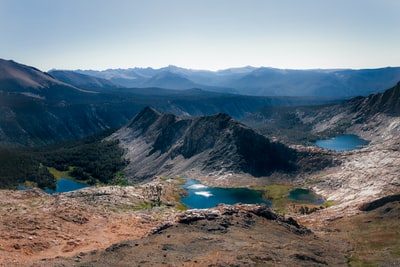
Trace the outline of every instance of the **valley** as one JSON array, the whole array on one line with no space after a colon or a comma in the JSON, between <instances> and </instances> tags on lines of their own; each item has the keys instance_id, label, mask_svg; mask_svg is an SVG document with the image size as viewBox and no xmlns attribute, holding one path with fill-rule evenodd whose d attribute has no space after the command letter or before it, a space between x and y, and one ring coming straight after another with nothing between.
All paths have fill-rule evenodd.
<instances>
[{"instance_id":1,"label":"valley","mask_svg":"<svg viewBox=\"0 0 400 267\"><path fill-rule=\"evenodd\" d=\"M332 82L331 73L359 84L352 75L361 76L365 80L385 78L386 82L393 82L397 68L357 71L346 70L311 72L284 72L273 69L238 69L239 76L233 76L235 72L203 73L170 67L166 70L140 69L130 70L132 75L141 75L134 89L121 76L122 71L109 70L103 73L56 71L44 73L32 67L0 60L0 186L0 211L1 215L0 266L281 266L395 266L400 264L400 234L398 230L400 215L400 82L386 87L365 89L363 96L334 99L331 95L254 96L255 86L245 95L237 94L244 84L265 84L265 79L276 82L282 75L292 82ZM225 204L205 209L188 209L180 200L189 194L184 188L185 178L195 179L202 186L220 190L235 189L237 194L258 192L268 205L254 204ZM54 187L57 173L62 171L93 186L70 192L47 194L38 188L21 191L12 189L27 181L39 187ZM324 149L315 145L315 141L343 135L355 135L369 142L363 146L352 150L339 151ZM296 188L298 193L315 192L318 202L302 202L287 198ZM342 80L329 88L345 87ZM237 87L229 86L233 80L237 82ZM208 196L201 190L202 197Z\"/></svg>"}]
</instances>

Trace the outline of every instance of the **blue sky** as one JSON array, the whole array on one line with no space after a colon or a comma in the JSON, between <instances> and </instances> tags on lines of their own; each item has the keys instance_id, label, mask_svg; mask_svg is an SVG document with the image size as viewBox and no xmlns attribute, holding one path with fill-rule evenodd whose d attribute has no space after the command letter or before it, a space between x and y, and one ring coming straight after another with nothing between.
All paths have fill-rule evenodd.
<instances>
[{"instance_id":1,"label":"blue sky","mask_svg":"<svg viewBox=\"0 0 400 267\"><path fill-rule=\"evenodd\" d=\"M400 0L174 0L0 0L0 58L11 59L46 71L50 69L96 69L140 67L162 67L170 64L188 68L213 70L250 65L298 69L321 68L373 68L391 66L400 66Z\"/></svg>"}]
</instances>

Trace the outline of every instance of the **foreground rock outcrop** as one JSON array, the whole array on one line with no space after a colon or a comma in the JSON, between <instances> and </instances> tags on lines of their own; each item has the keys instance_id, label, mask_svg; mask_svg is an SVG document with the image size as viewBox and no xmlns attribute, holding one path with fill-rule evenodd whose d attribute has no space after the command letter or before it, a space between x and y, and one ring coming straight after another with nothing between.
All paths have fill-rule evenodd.
<instances>
[{"instance_id":1,"label":"foreground rock outcrop","mask_svg":"<svg viewBox=\"0 0 400 267\"><path fill-rule=\"evenodd\" d=\"M41 261L39 266L57 264L61 266L69 266L73 263L77 266L214 266L346 266L346 260L338 247L333 243L318 237L305 227L298 225L295 220L278 215L265 206L255 205L243 205L239 204L234 206L220 205L215 208L206 210L189 210L178 215L174 221L156 228L152 234L143 238L115 244L102 251L93 251L89 253L84 253L72 258L63 258Z\"/></svg>"}]
</instances>

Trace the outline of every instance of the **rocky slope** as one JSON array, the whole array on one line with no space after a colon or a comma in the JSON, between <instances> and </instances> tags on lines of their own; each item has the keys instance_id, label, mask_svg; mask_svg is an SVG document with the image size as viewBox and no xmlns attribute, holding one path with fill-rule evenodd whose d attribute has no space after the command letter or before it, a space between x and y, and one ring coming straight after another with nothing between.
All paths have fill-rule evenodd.
<instances>
[{"instance_id":1,"label":"rocky slope","mask_svg":"<svg viewBox=\"0 0 400 267\"><path fill-rule=\"evenodd\" d=\"M126 170L131 180L140 181L152 178L156 176L170 176L191 175L191 177L224 175L228 173L235 174L243 173L255 176L265 176L274 171L292 171L295 167L294 162L296 158L295 151L279 143L271 142L266 138L232 119L226 114L193 118L182 118L169 114L162 114L150 107L145 107L130 123L113 134L110 139L119 141L121 146L126 150L126 157L130 162Z\"/></svg>"},{"instance_id":2,"label":"rocky slope","mask_svg":"<svg viewBox=\"0 0 400 267\"><path fill-rule=\"evenodd\" d=\"M399 117L400 113L400 82L396 86L381 93L371 95L367 97L358 97L337 105L331 106L318 110L313 114L304 114L299 118L303 121L313 125L313 132L334 131L343 131L356 134L361 136L368 140L380 142L388 140L399 135L400 131Z\"/></svg>"},{"instance_id":3,"label":"rocky slope","mask_svg":"<svg viewBox=\"0 0 400 267\"><path fill-rule=\"evenodd\" d=\"M329 240L342 242L342 248L347 247L348 251L346 256L348 266L399 266L400 262L400 234L398 231L398 227L400 215L400 201L395 200L399 195L389 197L385 197L383 202L380 198L371 202L364 203L361 207L373 205L378 202L384 204L372 210L368 211L357 209L351 213L342 209L337 210L333 207L307 216L301 216L296 218L299 222L308 226L319 236L323 236ZM393 201L387 202L390 197ZM352 204L347 207L352 207Z\"/></svg>"},{"instance_id":4,"label":"rocky slope","mask_svg":"<svg viewBox=\"0 0 400 267\"><path fill-rule=\"evenodd\" d=\"M295 183L308 187L325 197L333 206L327 209L320 210L310 215L296 217L301 222L320 234L345 241L350 245L352 251L349 255L349 265L354 266L398 266L400 254L399 234L392 229L398 225L399 211L399 203L396 197L391 203L387 203L373 211L359 208L374 205L368 203L382 203L381 199L393 199L389 196L397 196L400 192L400 179L398 174L400 170L400 133L399 102L400 83L396 86L382 93L368 96L355 98L340 104L320 107L272 108L268 108L253 117L253 124L260 126L268 122L277 125L283 124L280 131L274 131L273 126L269 128L263 128L265 132L282 140L283 133L291 133L295 131L307 131L312 133L311 137L331 136L344 133L356 134L372 142L367 147L354 151L342 152L326 151L339 165L319 169L306 174L300 174L297 178ZM286 135L288 142L293 142L293 136ZM298 149L302 150L307 149L299 145ZM308 133L305 138L311 138Z\"/></svg>"},{"instance_id":5,"label":"rocky slope","mask_svg":"<svg viewBox=\"0 0 400 267\"><path fill-rule=\"evenodd\" d=\"M308 124L311 131L317 134L322 133L334 134L346 132L358 135L370 141L369 145L361 149L345 152L329 152L338 165L325 169L321 168L317 171L308 175L305 180L303 173L299 177L299 183L308 183L314 190L337 204L330 211L337 209L343 211L332 212L339 216L344 210L357 213L357 207L362 204L385 196L398 193L400 189L400 179L398 175L400 171L400 119L399 114L400 82L396 86L382 93L371 95L367 97L358 97L337 105L321 107L313 110L309 107L301 107L293 109L289 112L296 117L299 125Z\"/></svg>"},{"instance_id":6,"label":"rocky slope","mask_svg":"<svg viewBox=\"0 0 400 267\"><path fill-rule=\"evenodd\" d=\"M242 119L242 122L250 126L258 129L267 136L271 136L290 143L306 142L308 140L318 139L322 137L331 137L340 134L347 133L356 134L367 140L374 142L380 142L392 139L400 134L400 82L397 85L381 93L370 95L366 97L357 97L344 102L332 105L316 106L282 107L266 107L261 110Z\"/></svg>"},{"instance_id":7,"label":"rocky slope","mask_svg":"<svg viewBox=\"0 0 400 267\"><path fill-rule=\"evenodd\" d=\"M337 216L342 216L346 213L350 214L359 213L358 206L386 196L400 193L400 178L398 174L400 171L400 138L398 137L392 140L368 146L362 149L355 151L337 153L336 158L341 160L340 166L326 169L310 175L307 178L309 185L318 193L323 195L330 201L334 202L336 205L327 211L330 215ZM304 183L304 177L301 177L302 183Z\"/></svg>"},{"instance_id":8,"label":"rocky slope","mask_svg":"<svg viewBox=\"0 0 400 267\"><path fill-rule=\"evenodd\" d=\"M308 229L299 225L292 218L286 219L274 213L264 206L250 205L242 205L228 206L222 205L210 210L189 210L178 215L175 220L163 226L145 238L125 242L113 245L104 251L95 251L83 254L77 258L43 261L39 264L58 264L58 266L67 266L73 264L80 266L215 266L346 266L344 257L337 254L338 246L316 236Z\"/></svg>"},{"instance_id":9,"label":"rocky slope","mask_svg":"<svg viewBox=\"0 0 400 267\"><path fill-rule=\"evenodd\" d=\"M37 261L39 266L44 266L40 259L47 258L54 258L58 256L71 256L94 250L105 249L113 244L127 240L145 237L162 225L174 218L178 210L168 206L156 208L150 208L152 199L148 189L153 185L150 183L145 186L129 187L93 187L73 192L50 195L38 189L23 191L0 190L0 238L0 266L28 266ZM174 183L164 183L162 199L163 203L174 203ZM54 266L54 263L47 266Z\"/></svg>"}]
</instances>

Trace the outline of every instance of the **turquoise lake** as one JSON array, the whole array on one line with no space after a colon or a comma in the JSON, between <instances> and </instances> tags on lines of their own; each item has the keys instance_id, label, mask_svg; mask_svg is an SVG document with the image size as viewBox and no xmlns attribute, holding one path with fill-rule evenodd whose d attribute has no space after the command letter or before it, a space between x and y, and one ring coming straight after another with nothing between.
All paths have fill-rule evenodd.
<instances>
[{"instance_id":1,"label":"turquoise lake","mask_svg":"<svg viewBox=\"0 0 400 267\"><path fill-rule=\"evenodd\" d=\"M61 178L57 181L55 190L47 189L46 188L45 192L50 194L57 193L67 192L76 190L84 188L90 186L87 184L78 182L70 179L65 178Z\"/></svg>"},{"instance_id":2,"label":"turquoise lake","mask_svg":"<svg viewBox=\"0 0 400 267\"><path fill-rule=\"evenodd\" d=\"M188 195L180 199L183 204L190 208L200 209L211 208L221 203L226 204L234 204L238 203L249 204L253 204L262 203L271 206L271 203L263 199L261 193L257 191L244 188L222 188L208 187L202 184L195 180L191 179L187 179L187 181L184 186L188 191Z\"/></svg>"},{"instance_id":3,"label":"turquoise lake","mask_svg":"<svg viewBox=\"0 0 400 267\"><path fill-rule=\"evenodd\" d=\"M342 135L331 139L323 140L319 140L315 142L315 146L316 145L325 149L328 149L338 151L342 151L358 149L368 144L369 142L363 139L362 139L355 135Z\"/></svg>"},{"instance_id":4,"label":"turquoise lake","mask_svg":"<svg viewBox=\"0 0 400 267\"><path fill-rule=\"evenodd\" d=\"M69 179L65 178L61 178L57 181L56 185L56 189L55 190L51 189L45 189L44 191L49 194L59 193L72 191L87 187L89 187L89 185L84 183L82 183ZM19 190L23 190L30 189L24 186L19 186L18 188Z\"/></svg>"}]
</instances>

